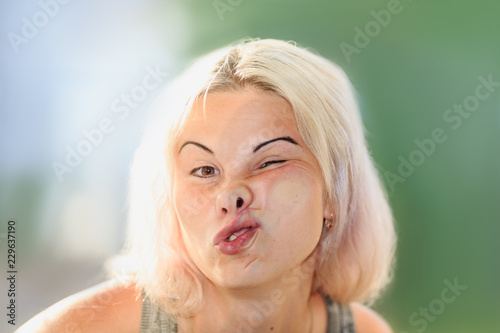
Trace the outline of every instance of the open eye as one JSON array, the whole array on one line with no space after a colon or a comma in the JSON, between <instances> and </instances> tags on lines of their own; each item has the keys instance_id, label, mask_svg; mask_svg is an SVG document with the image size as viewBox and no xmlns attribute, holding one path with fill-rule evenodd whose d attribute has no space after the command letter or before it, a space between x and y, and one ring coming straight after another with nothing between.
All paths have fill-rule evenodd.
<instances>
[{"instance_id":1,"label":"open eye","mask_svg":"<svg viewBox=\"0 0 500 333\"><path fill-rule=\"evenodd\" d=\"M273 161L268 161L262 164L261 164L259 168L261 168L261 169L273 164L282 163L288 161L286 160L271 160Z\"/></svg>"},{"instance_id":2,"label":"open eye","mask_svg":"<svg viewBox=\"0 0 500 333\"><path fill-rule=\"evenodd\" d=\"M196 168L191 171L191 174L198 177L205 178L211 177L220 173L220 171L213 167L209 166L201 166L203 167Z\"/></svg>"}]
</instances>

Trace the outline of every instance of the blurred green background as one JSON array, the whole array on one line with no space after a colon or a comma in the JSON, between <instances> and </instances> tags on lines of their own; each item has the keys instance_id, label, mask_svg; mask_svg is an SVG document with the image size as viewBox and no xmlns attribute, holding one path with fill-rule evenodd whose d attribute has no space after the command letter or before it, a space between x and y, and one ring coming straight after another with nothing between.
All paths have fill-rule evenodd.
<instances>
[{"instance_id":1,"label":"blurred green background","mask_svg":"<svg viewBox=\"0 0 500 333\"><path fill-rule=\"evenodd\" d=\"M500 318L500 123L500 1L466 1L322 1L248 0L108 1L104 3L93 0L54 5L46 22L38 21L37 32L15 47L10 32L23 37L23 18L33 22L38 12L47 10L37 1L1 2L1 12L0 97L0 190L1 252L6 253L5 235L7 219L17 219L19 281L18 322L24 321L58 299L102 280L101 266L104 259L119 250L123 241L128 167L147 118L147 111L158 91L152 91L123 119L111 110L114 102L141 82L148 69L159 68L168 74L162 83L168 83L197 56L245 37L275 38L295 41L338 63L350 77L358 93L370 149L388 189L399 235L397 264L394 281L375 307L391 324L395 332L499 332ZM51 163L64 160L68 146L73 148L84 138L82 131L97 127L102 118L111 118L115 126L81 163L59 181ZM475 99L476 89L484 80L494 81L490 87L479 88L487 97ZM434 130L440 129L445 142L429 144ZM468 287L452 296L446 281ZM427 142L427 154L415 141ZM404 163L415 164L404 176ZM6 264L6 255L1 255L1 268ZM465 103L464 111L452 111Z\"/></svg>"}]
</instances>

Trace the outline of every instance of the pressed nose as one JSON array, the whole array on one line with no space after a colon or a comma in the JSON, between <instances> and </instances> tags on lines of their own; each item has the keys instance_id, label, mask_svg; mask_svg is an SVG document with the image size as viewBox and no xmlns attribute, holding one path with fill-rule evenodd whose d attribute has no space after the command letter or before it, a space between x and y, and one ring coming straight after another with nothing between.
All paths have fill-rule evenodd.
<instances>
[{"instance_id":1,"label":"pressed nose","mask_svg":"<svg viewBox=\"0 0 500 333\"><path fill-rule=\"evenodd\" d=\"M224 216L228 214L235 214L249 206L252 201L252 195L248 187L244 186L243 184L233 186L229 187L223 190L218 194L216 206L217 206L217 213Z\"/></svg>"}]
</instances>

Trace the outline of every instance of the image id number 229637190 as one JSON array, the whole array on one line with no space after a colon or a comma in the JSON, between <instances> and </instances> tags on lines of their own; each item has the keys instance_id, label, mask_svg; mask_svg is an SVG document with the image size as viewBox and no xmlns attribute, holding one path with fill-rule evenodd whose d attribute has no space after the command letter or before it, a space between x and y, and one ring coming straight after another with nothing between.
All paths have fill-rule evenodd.
<instances>
[{"instance_id":1,"label":"image id number 229637190","mask_svg":"<svg viewBox=\"0 0 500 333\"><path fill-rule=\"evenodd\" d=\"M16 325L16 277L17 273L16 262L16 222L13 220L9 220L7 224L7 271L6 270L8 285L8 289L7 294L8 298L7 311L7 319L8 323L12 325Z\"/></svg>"}]
</instances>

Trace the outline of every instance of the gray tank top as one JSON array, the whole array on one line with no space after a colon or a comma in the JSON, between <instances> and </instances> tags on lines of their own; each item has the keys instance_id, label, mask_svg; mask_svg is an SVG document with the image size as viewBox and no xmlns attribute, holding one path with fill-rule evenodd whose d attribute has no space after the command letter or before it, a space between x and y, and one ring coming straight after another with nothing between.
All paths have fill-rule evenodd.
<instances>
[{"instance_id":1,"label":"gray tank top","mask_svg":"<svg viewBox=\"0 0 500 333\"><path fill-rule=\"evenodd\" d=\"M177 323L170 317L157 307L153 305L146 296L143 300L142 309L141 328L140 333L178 333ZM327 307L328 314L327 331L324 333L356 333L353 315L349 306L343 306L334 302L327 296L323 296Z\"/></svg>"}]
</instances>

